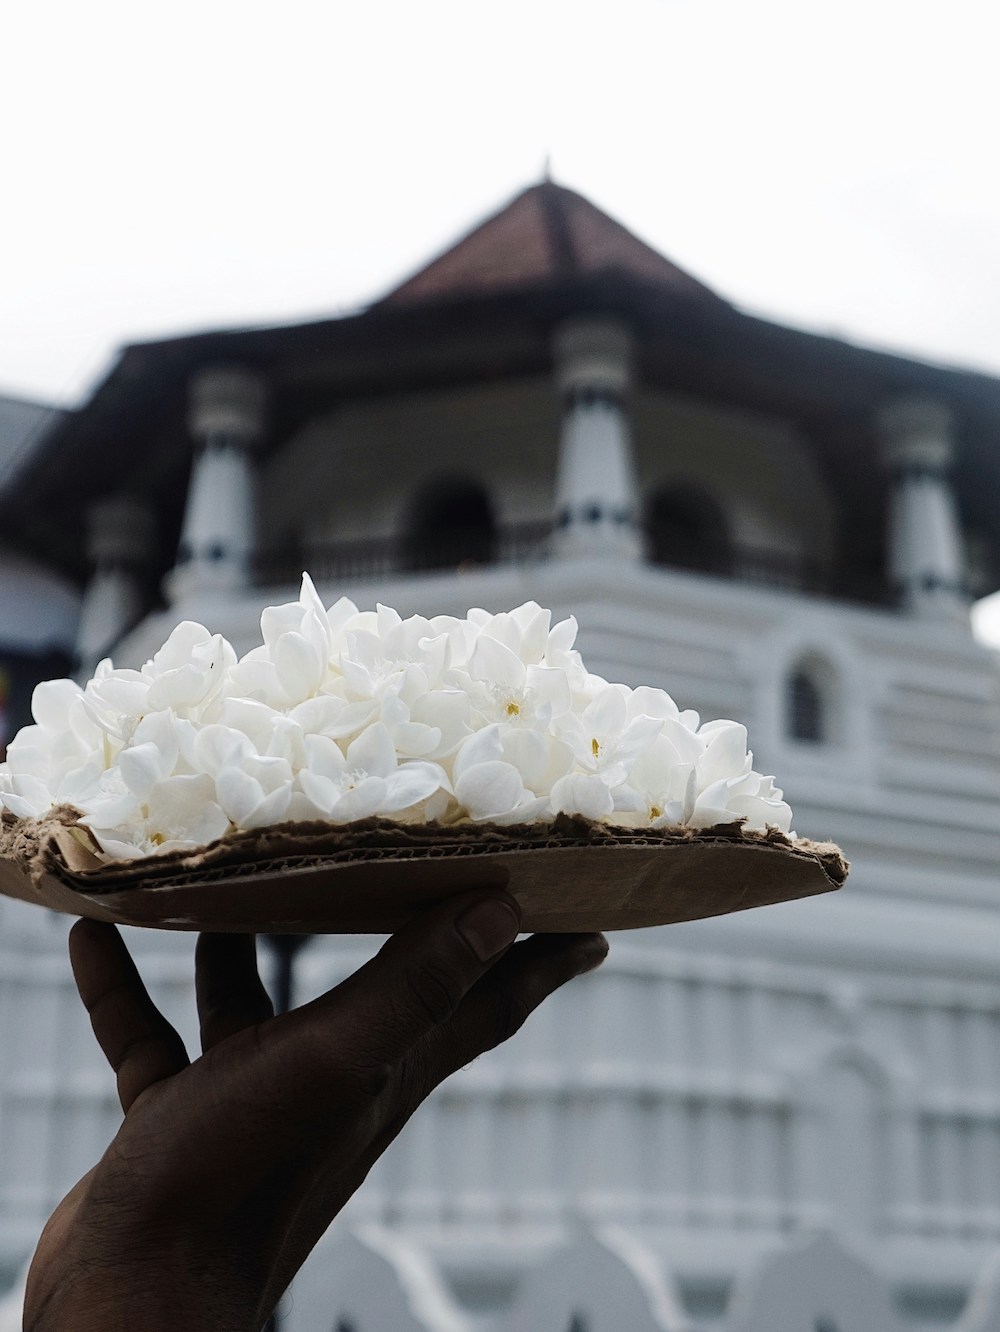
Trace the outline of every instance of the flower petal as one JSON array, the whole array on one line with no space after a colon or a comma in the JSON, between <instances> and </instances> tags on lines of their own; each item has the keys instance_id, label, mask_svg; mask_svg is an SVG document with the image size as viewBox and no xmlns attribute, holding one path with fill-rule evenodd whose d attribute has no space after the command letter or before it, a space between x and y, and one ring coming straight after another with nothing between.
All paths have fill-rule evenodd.
<instances>
[{"instance_id":1,"label":"flower petal","mask_svg":"<svg viewBox=\"0 0 1000 1332\"><path fill-rule=\"evenodd\" d=\"M372 776L385 777L396 769L397 763L395 747L387 729L380 721L367 726L347 749L346 760L348 769L356 769Z\"/></svg>"},{"instance_id":2,"label":"flower petal","mask_svg":"<svg viewBox=\"0 0 1000 1332\"><path fill-rule=\"evenodd\" d=\"M508 647L487 635L481 635L478 639L469 661L468 673L472 679L520 690L524 686L527 673L525 663Z\"/></svg>"},{"instance_id":3,"label":"flower petal","mask_svg":"<svg viewBox=\"0 0 1000 1332\"><path fill-rule=\"evenodd\" d=\"M468 768L455 782L455 796L474 820L491 819L510 812L522 801L526 794L520 775L513 765L500 761L494 760L477 764Z\"/></svg>"},{"instance_id":4,"label":"flower petal","mask_svg":"<svg viewBox=\"0 0 1000 1332\"><path fill-rule=\"evenodd\" d=\"M558 780L553 786L549 800L553 812L576 813L595 820L603 818L611 814L614 808L614 801L608 784L597 774L571 774Z\"/></svg>"}]
</instances>

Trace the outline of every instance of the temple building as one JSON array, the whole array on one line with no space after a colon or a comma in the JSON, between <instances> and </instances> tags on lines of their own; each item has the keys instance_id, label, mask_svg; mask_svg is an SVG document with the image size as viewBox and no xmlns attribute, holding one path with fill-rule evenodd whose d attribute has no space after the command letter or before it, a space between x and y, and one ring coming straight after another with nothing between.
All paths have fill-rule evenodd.
<instances>
[{"instance_id":1,"label":"temple building","mask_svg":"<svg viewBox=\"0 0 1000 1332\"><path fill-rule=\"evenodd\" d=\"M757 768L778 775L802 835L837 840L853 864L847 887L833 895L664 929L615 934L606 966L554 997L516 1038L440 1088L382 1160L337 1226L408 1246L438 1279L448 1314L412 1326L500 1332L538 1264L583 1231L639 1246L670 1284L684 1328L728 1328L736 1292L756 1269L822 1230L864 1253L906 1327L951 1327L1000 1237L1000 669L970 630L970 600L1000 587L1000 380L781 326L737 309L577 194L548 180L527 190L396 289L358 314L306 324L205 333L127 347L87 405L56 421L0 495L0 528L22 554L80 589L77 667L85 672L110 652L118 665L141 665L179 619L197 619L244 651L257 641L261 607L293 598L307 568L328 604L341 595L425 615L508 609L530 598L580 620L579 646L589 667L610 679L665 687L682 706L747 724ZM0 1261L13 1275L51 1207L111 1136L117 1104L63 960L67 922L6 900L0 904ZM189 938L133 934L140 965L183 1032L193 1032ZM371 952L372 939L320 938L298 957L299 998L326 988ZM355 1327L330 1289L328 1327ZM282 1327L314 1332L297 1318L294 1299Z\"/></svg>"},{"instance_id":2,"label":"temple building","mask_svg":"<svg viewBox=\"0 0 1000 1332\"><path fill-rule=\"evenodd\" d=\"M75 660L81 589L75 585L85 570L78 567L75 580L53 569L43 549L34 559L9 541L8 530L0 528L0 759L15 731L30 720L30 694L37 680L67 673ZM0 395L0 504L13 488L39 445L61 414L55 409L33 401Z\"/></svg>"}]
</instances>

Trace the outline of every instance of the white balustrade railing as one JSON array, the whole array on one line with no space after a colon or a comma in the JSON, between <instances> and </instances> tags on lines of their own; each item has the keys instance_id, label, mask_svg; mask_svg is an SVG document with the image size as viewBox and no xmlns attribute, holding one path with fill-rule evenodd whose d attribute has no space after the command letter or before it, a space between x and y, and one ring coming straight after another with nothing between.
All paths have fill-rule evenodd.
<instances>
[{"instance_id":1,"label":"white balustrade railing","mask_svg":"<svg viewBox=\"0 0 1000 1332\"><path fill-rule=\"evenodd\" d=\"M771 1252L736 1281L724 1313L706 1323L686 1311L679 1286L657 1252L623 1226L586 1228L521 1273L512 1299L502 1308L470 1311L462 1307L428 1251L413 1239L372 1223L350 1227L342 1222L325 1237L294 1284L284 1306L281 1332L514 1332L735 1332L902 1332L929 1324L905 1321L891 1281L870 1267L852 1245L825 1231ZM936 1325L951 1332L1000 1332L1000 1250L985 1265L957 1322ZM0 1332L8 1329L0 1306Z\"/></svg>"}]
</instances>

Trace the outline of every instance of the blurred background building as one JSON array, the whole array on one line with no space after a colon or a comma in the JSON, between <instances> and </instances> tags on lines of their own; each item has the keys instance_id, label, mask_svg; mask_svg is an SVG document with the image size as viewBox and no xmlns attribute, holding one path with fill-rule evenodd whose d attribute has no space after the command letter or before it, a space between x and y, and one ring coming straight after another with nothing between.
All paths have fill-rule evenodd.
<instances>
[{"instance_id":1,"label":"blurred background building","mask_svg":"<svg viewBox=\"0 0 1000 1332\"><path fill-rule=\"evenodd\" d=\"M0 528L0 758L12 734L30 718L30 696L37 680L67 673L74 663L83 568L71 569L68 575L54 568L43 552L39 557L26 553L4 528ZM12 492L39 445L62 413L41 404L0 395L0 503Z\"/></svg>"},{"instance_id":2,"label":"blurred background building","mask_svg":"<svg viewBox=\"0 0 1000 1332\"><path fill-rule=\"evenodd\" d=\"M284 327L216 332L130 346L82 410L57 416L0 401L1 659L12 720L23 723L27 677L58 673L71 654L86 673L103 654L139 666L180 618L198 619L245 651L257 641L261 607L294 597L303 567L325 595L428 614L509 608L531 598L580 620L579 645L590 668L613 679L664 686L684 706L747 723L759 768L778 773L802 834L839 841L854 865L847 888L827 898L614 938L609 963L546 1006L510 1046L481 1059L438 1092L375 1170L341 1222L420 1256L444 1301L417 1326L498 1330L525 1299L532 1271L587 1229L643 1252L671 1282L676 1306L649 1327L736 1327L738 1292L766 1260L825 1230L866 1254L905 1327L952 1327L1000 1237L1000 682L996 656L972 638L969 601L1000 586L1000 381L790 329L744 314L573 192L545 180L524 193L360 315ZM65 921L9 901L0 905L0 1256L12 1277L53 1204L103 1147L116 1121L112 1089L75 998L64 956ZM190 940L151 933L132 939L158 998L190 1035ZM298 959L299 998L331 985L370 952L371 940L316 939ZM584 1310L552 1332L599 1332ZM331 1275L328 1327L355 1328L341 1316ZM836 1332L819 1308L806 1332Z\"/></svg>"}]
</instances>

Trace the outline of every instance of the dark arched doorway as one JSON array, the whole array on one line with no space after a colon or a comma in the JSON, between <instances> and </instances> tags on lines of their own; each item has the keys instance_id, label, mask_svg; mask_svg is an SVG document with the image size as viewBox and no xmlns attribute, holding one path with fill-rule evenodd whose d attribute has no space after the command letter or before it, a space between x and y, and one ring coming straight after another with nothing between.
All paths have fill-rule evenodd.
<instances>
[{"instance_id":1,"label":"dark arched doorway","mask_svg":"<svg viewBox=\"0 0 1000 1332\"><path fill-rule=\"evenodd\" d=\"M488 564L495 558L496 522L493 507L486 490L477 482L460 478L441 478L429 483L419 494L413 504L406 539L406 560L410 567L416 569L452 568L468 564Z\"/></svg>"},{"instance_id":2,"label":"dark arched doorway","mask_svg":"<svg viewBox=\"0 0 1000 1332\"><path fill-rule=\"evenodd\" d=\"M731 574L733 567L733 550L724 515L718 504L706 493L696 488L667 486L659 489L650 496L645 509L646 554L650 563L726 575Z\"/></svg>"}]
</instances>

